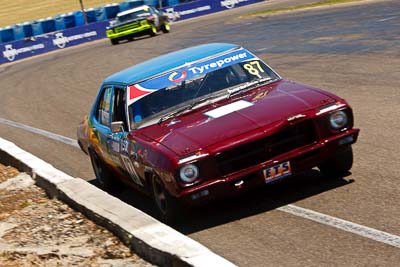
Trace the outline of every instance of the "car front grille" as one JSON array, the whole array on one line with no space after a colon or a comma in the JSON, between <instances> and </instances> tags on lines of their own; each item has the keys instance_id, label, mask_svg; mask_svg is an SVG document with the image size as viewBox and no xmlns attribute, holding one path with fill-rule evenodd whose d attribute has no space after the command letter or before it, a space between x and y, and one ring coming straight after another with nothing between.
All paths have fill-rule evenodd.
<instances>
[{"instance_id":1,"label":"car front grille","mask_svg":"<svg viewBox=\"0 0 400 267\"><path fill-rule=\"evenodd\" d=\"M115 27L115 32L118 33L134 28L140 27L140 22L135 22L133 23L128 24L121 26L120 26L116 28Z\"/></svg>"},{"instance_id":2,"label":"car front grille","mask_svg":"<svg viewBox=\"0 0 400 267\"><path fill-rule=\"evenodd\" d=\"M314 126L312 121L308 120L286 127L280 131L264 138L227 150L215 156L217 167L221 176L223 176L249 167L266 161L276 156L313 143L316 141L316 135Z\"/></svg>"}]
</instances>

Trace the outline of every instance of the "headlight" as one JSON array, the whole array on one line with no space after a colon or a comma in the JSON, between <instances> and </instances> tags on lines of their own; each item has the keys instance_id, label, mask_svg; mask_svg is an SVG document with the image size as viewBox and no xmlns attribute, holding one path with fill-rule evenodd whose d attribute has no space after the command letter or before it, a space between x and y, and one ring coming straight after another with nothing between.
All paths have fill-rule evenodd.
<instances>
[{"instance_id":1,"label":"headlight","mask_svg":"<svg viewBox=\"0 0 400 267\"><path fill-rule=\"evenodd\" d=\"M181 166L180 173L180 179L185 183L192 183L197 179L199 175L199 171L197 167L193 164L189 164L182 167Z\"/></svg>"},{"instance_id":2,"label":"headlight","mask_svg":"<svg viewBox=\"0 0 400 267\"><path fill-rule=\"evenodd\" d=\"M332 113L329 118L330 124L333 129L338 130L342 128L347 125L348 121L348 119L347 114L343 111L337 111L333 113Z\"/></svg>"}]
</instances>

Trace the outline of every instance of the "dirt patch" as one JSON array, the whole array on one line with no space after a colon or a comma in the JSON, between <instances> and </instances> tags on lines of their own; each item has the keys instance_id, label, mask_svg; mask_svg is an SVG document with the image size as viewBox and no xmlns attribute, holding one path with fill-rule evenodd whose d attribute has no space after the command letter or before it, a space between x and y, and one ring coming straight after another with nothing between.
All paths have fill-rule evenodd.
<instances>
[{"instance_id":1,"label":"dirt patch","mask_svg":"<svg viewBox=\"0 0 400 267\"><path fill-rule=\"evenodd\" d=\"M5 166L1 164L0 165L0 183L1 183L10 178L17 176L19 174L18 170L10 166Z\"/></svg>"},{"instance_id":2,"label":"dirt patch","mask_svg":"<svg viewBox=\"0 0 400 267\"><path fill-rule=\"evenodd\" d=\"M27 186L20 186L16 189L0 188L0 258L1 266L113 266L151 266L146 262L133 253L113 235L107 230L94 224L80 213L75 211L65 204L55 199L49 199L42 189L30 183L23 183ZM18 179L30 180L29 176L20 173L14 168L5 166L0 164L0 185L11 184Z\"/></svg>"}]
</instances>

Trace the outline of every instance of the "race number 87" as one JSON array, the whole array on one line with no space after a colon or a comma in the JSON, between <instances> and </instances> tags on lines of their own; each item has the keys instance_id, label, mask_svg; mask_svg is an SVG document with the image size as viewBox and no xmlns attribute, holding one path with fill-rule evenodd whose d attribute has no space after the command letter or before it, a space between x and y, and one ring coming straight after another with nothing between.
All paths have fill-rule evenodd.
<instances>
[{"instance_id":1,"label":"race number 87","mask_svg":"<svg viewBox=\"0 0 400 267\"><path fill-rule=\"evenodd\" d=\"M247 63L242 66L251 74L251 75L256 76L261 79L262 77L259 72L264 73L264 71L259 61L253 61L248 63Z\"/></svg>"}]
</instances>

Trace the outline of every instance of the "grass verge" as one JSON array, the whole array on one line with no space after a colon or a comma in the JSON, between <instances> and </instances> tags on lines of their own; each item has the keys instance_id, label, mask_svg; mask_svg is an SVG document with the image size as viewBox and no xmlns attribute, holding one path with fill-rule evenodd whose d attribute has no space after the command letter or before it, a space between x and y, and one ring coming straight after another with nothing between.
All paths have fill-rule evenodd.
<instances>
[{"instance_id":1,"label":"grass verge","mask_svg":"<svg viewBox=\"0 0 400 267\"><path fill-rule=\"evenodd\" d=\"M3 0L5 1L1 1L0 16L0 27L4 27L10 25L21 23L28 21L36 20L42 18L51 17L60 14L76 11L81 9L80 5L79 0L42 0L38 1L28 0L19 0L7 1ZM106 4L113 3L121 1L116 0L83 0L84 6L86 8L93 8L101 6Z\"/></svg>"}]
</instances>

